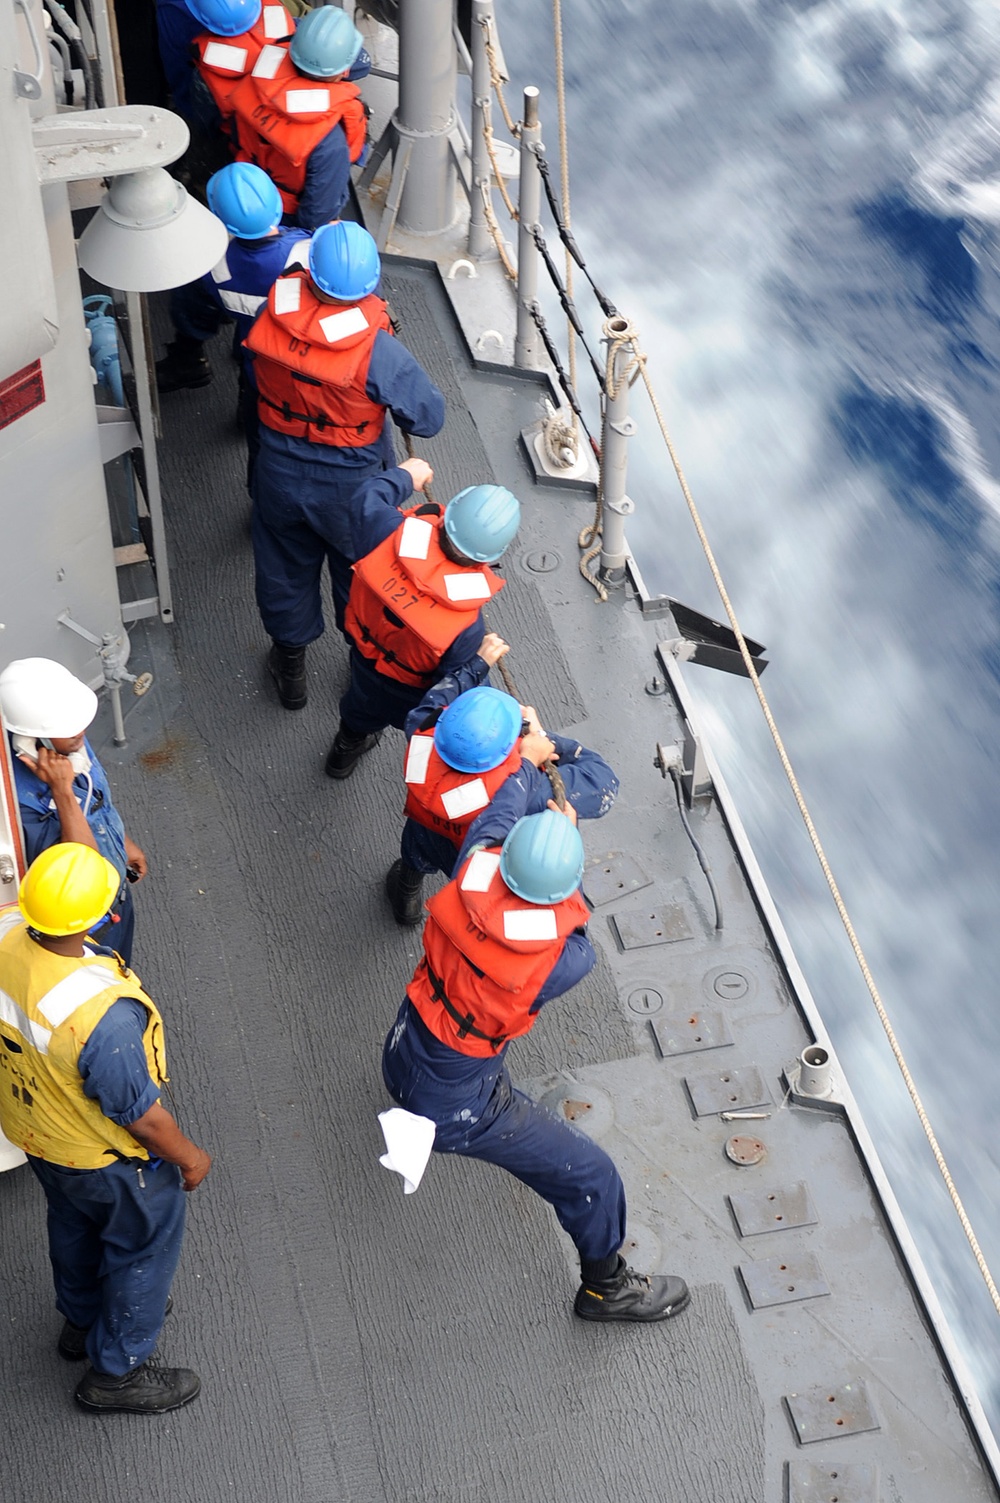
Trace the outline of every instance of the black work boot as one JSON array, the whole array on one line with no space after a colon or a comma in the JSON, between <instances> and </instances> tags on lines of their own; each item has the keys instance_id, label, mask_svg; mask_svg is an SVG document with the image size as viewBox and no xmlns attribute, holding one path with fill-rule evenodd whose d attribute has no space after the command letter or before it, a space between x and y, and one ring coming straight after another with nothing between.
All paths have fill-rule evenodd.
<instances>
[{"instance_id":1,"label":"black work boot","mask_svg":"<svg viewBox=\"0 0 1000 1503\"><path fill-rule=\"evenodd\" d=\"M598 1322L622 1321L637 1322L654 1322L666 1319L682 1311L690 1301L689 1290L683 1279L672 1275L640 1275L626 1265L624 1258L619 1256L618 1272L606 1280L584 1281L577 1292L573 1310L582 1319Z\"/></svg>"},{"instance_id":2,"label":"black work boot","mask_svg":"<svg viewBox=\"0 0 1000 1503\"><path fill-rule=\"evenodd\" d=\"M199 1376L190 1369L162 1367L150 1358L124 1377L114 1377L99 1373L93 1369L87 1371L75 1390L76 1401L83 1407L95 1411L120 1411L138 1413L163 1413L182 1407L198 1395L201 1385Z\"/></svg>"},{"instance_id":3,"label":"black work boot","mask_svg":"<svg viewBox=\"0 0 1000 1503\"><path fill-rule=\"evenodd\" d=\"M412 926L421 922L423 915L422 893L423 873L409 866L400 858L394 862L385 878L384 889L390 903L395 921L401 926Z\"/></svg>"},{"instance_id":4,"label":"black work boot","mask_svg":"<svg viewBox=\"0 0 1000 1503\"><path fill-rule=\"evenodd\" d=\"M89 1328L79 1328L66 1319L57 1341L57 1351L59 1356L68 1361L79 1361L86 1357L86 1339ZM169 1315L173 1305L172 1294L167 1297L164 1316Z\"/></svg>"},{"instance_id":5,"label":"black work boot","mask_svg":"<svg viewBox=\"0 0 1000 1503\"><path fill-rule=\"evenodd\" d=\"M185 388L198 388L206 386L211 382L212 372L201 341L178 335L175 341L168 344L166 355L156 363L157 388L162 394Z\"/></svg>"},{"instance_id":6,"label":"black work boot","mask_svg":"<svg viewBox=\"0 0 1000 1503\"><path fill-rule=\"evenodd\" d=\"M292 711L304 708L307 703L306 647L288 647L274 642L268 654L267 668L275 683L282 707Z\"/></svg>"},{"instance_id":7,"label":"black work boot","mask_svg":"<svg viewBox=\"0 0 1000 1503\"><path fill-rule=\"evenodd\" d=\"M327 756L324 769L327 776L336 779L344 779L350 776L361 757L375 747L379 742L381 733L364 734L351 731L341 723Z\"/></svg>"}]
</instances>

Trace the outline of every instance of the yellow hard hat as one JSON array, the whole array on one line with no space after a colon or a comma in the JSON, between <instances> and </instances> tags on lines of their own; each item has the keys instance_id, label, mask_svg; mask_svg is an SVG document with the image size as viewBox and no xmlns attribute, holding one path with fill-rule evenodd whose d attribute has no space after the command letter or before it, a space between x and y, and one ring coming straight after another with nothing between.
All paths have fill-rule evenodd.
<instances>
[{"instance_id":1,"label":"yellow hard hat","mask_svg":"<svg viewBox=\"0 0 1000 1503\"><path fill-rule=\"evenodd\" d=\"M27 923L42 934L61 936L85 933L107 914L120 888L121 880L115 867L93 848L79 843L58 843L43 851L28 869L19 887L19 906Z\"/></svg>"}]
</instances>

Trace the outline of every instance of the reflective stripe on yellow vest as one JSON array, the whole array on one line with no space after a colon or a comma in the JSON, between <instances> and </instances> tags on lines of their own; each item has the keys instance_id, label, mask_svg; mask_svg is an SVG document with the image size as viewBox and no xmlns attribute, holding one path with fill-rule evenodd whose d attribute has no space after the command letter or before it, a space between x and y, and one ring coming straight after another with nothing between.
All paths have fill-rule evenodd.
<instances>
[{"instance_id":1,"label":"reflective stripe on yellow vest","mask_svg":"<svg viewBox=\"0 0 1000 1503\"><path fill-rule=\"evenodd\" d=\"M118 959L97 955L79 959L54 954L29 936L27 926L19 917L0 923L0 1127L8 1138L27 1153L65 1167L92 1169L104 1166L117 1157L146 1159L150 1156L127 1131L104 1116L98 1103L85 1095L78 1065L79 1057L95 1028L116 1000L127 996L141 1003L148 1015L143 1041L147 1067L156 1085L167 1080L161 1015L133 973Z\"/></svg>"}]
</instances>

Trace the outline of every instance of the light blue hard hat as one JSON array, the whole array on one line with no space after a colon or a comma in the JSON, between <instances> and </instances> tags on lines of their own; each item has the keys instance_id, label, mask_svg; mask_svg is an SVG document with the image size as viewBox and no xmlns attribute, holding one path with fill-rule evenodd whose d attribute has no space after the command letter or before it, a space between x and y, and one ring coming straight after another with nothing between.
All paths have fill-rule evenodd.
<instances>
[{"instance_id":1,"label":"light blue hard hat","mask_svg":"<svg viewBox=\"0 0 1000 1503\"><path fill-rule=\"evenodd\" d=\"M220 36L236 36L250 30L259 19L262 11L262 0L185 0L188 10L207 32ZM289 31L295 25L289 18Z\"/></svg>"},{"instance_id":2,"label":"light blue hard hat","mask_svg":"<svg viewBox=\"0 0 1000 1503\"><path fill-rule=\"evenodd\" d=\"M334 5L323 5L306 13L299 22L290 46L291 61L300 72L315 79L331 78L348 71L356 60L363 44L363 38L345 11Z\"/></svg>"},{"instance_id":3,"label":"light blue hard hat","mask_svg":"<svg viewBox=\"0 0 1000 1503\"><path fill-rule=\"evenodd\" d=\"M283 207L278 189L265 171L252 163L237 162L220 169L209 178L206 190L209 207L234 236L247 239L260 239L276 227L282 217Z\"/></svg>"},{"instance_id":4,"label":"light blue hard hat","mask_svg":"<svg viewBox=\"0 0 1000 1503\"><path fill-rule=\"evenodd\" d=\"M337 221L321 225L313 234L309 252L309 271L312 279L322 292L341 301L354 302L372 292L379 283L381 272L380 258L373 237L360 225L352 221Z\"/></svg>"},{"instance_id":5,"label":"light blue hard hat","mask_svg":"<svg viewBox=\"0 0 1000 1503\"><path fill-rule=\"evenodd\" d=\"M464 489L448 502L444 514L444 530L456 549L466 557L477 562L497 562L517 534L520 520L520 503L511 491L500 485L481 484Z\"/></svg>"},{"instance_id":6,"label":"light blue hard hat","mask_svg":"<svg viewBox=\"0 0 1000 1503\"><path fill-rule=\"evenodd\" d=\"M560 812L548 809L539 813L521 818L507 835L501 851L500 872L505 883L516 895L529 902L539 904L558 903L571 895L579 887L584 867L584 848L579 832L570 819Z\"/></svg>"},{"instance_id":7,"label":"light blue hard hat","mask_svg":"<svg viewBox=\"0 0 1000 1503\"><path fill-rule=\"evenodd\" d=\"M434 739L437 751L449 766L461 772L478 773L498 767L511 751L521 734L522 712L519 703L510 695L489 686L479 686L466 691L445 708L437 723Z\"/></svg>"}]
</instances>

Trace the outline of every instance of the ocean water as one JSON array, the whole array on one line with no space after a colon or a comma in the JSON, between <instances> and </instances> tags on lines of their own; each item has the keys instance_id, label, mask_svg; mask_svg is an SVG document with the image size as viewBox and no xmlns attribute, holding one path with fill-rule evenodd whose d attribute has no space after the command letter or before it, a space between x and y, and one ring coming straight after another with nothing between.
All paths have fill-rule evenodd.
<instances>
[{"instance_id":1,"label":"ocean water","mask_svg":"<svg viewBox=\"0 0 1000 1503\"><path fill-rule=\"evenodd\" d=\"M1000 8L983 0L788 0L618 0L564 0L573 226L596 278L637 325L675 441L744 629L770 649L764 685L911 1070L995 1277L1000 1278L998 977L1000 960ZM1000 1421L999 1321L945 1191L794 806L750 684L693 667L687 676L797 953L995 1429ZM637 388L628 487L638 509L628 534L650 586L718 616L721 606L648 406ZM541 86L544 135L554 166L558 154L549 8L533 0L497 0L514 106L525 83Z\"/></svg>"}]
</instances>

